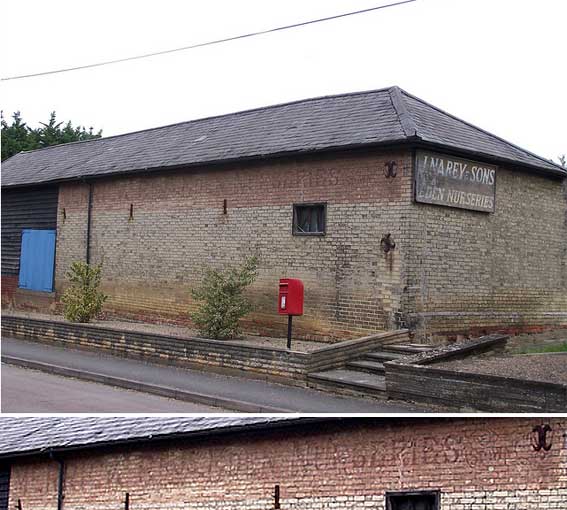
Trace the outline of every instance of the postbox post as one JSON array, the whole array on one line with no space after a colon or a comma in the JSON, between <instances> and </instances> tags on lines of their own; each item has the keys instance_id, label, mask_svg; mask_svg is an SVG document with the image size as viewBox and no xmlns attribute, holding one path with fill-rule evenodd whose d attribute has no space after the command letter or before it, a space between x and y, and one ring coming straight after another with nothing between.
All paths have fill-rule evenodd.
<instances>
[{"instance_id":1,"label":"postbox post","mask_svg":"<svg viewBox=\"0 0 567 510\"><path fill-rule=\"evenodd\" d=\"M281 315L288 315L287 348L291 350L292 330L292 321L294 315L303 315L304 289L303 283L300 279L287 278L282 278L279 282L278 307L278 313Z\"/></svg>"}]
</instances>

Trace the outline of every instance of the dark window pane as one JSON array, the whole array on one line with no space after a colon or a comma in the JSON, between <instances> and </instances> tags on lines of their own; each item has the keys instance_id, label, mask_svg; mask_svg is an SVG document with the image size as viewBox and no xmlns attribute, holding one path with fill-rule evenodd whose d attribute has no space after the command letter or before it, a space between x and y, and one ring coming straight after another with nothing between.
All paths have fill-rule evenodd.
<instances>
[{"instance_id":1,"label":"dark window pane","mask_svg":"<svg viewBox=\"0 0 567 510\"><path fill-rule=\"evenodd\" d=\"M393 496L395 495L388 496L389 502L389 508L392 510L438 510L436 495L428 493L423 494L401 495Z\"/></svg>"},{"instance_id":2,"label":"dark window pane","mask_svg":"<svg viewBox=\"0 0 567 510\"><path fill-rule=\"evenodd\" d=\"M305 232L311 232L310 225L310 212L309 208L305 207L299 207L298 210L298 226L300 231Z\"/></svg>"},{"instance_id":3,"label":"dark window pane","mask_svg":"<svg viewBox=\"0 0 567 510\"><path fill-rule=\"evenodd\" d=\"M293 229L295 233L325 233L325 227L324 223L325 219L325 204L315 204L313 205L298 205L294 207L294 227Z\"/></svg>"}]
</instances>

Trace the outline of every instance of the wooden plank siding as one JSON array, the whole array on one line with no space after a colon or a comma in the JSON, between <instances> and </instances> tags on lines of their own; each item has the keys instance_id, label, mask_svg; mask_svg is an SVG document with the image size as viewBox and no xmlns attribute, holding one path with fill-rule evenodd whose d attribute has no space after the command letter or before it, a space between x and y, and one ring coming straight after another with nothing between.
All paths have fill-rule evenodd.
<instances>
[{"instance_id":1,"label":"wooden plank siding","mask_svg":"<svg viewBox=\"0 0 567 510\"><path fill-rule=\"evenodd\" d=\"M9 466L0 465L0 510L8 510L9 496L10 470Z\"/></svg>"},{"instance_id":2,"label":"wooden plank siding","mask_svg":"<svg viewBox=\"0 0 567 510\"><path fill-rule=\"evenodd\" d=\"M1 195L1 255L2 275L17 276L19 271L22 229L57 229L58 186L44 186L40 187L17 189L3 189Z\"/></svg>"}]
</instances>

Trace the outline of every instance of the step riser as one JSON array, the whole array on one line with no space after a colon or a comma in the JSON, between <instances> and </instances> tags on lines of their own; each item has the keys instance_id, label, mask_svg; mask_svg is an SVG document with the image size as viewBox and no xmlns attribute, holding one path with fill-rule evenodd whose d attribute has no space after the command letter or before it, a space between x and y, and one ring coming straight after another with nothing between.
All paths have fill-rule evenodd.
<instances>
[{"instance_id":1,"label":"step riser","mask_svg":"<svg viewBox=\"0 0 567 510\"><path fill-rule=\"evenodd\" d=\"M387 394L385 390L373 390L366 388L362 389L355 386L342 383L313 379L309 379L307 384L309 388L348 396L352 396L360 398L369 397L383 400L387 400Z\"/></svg>"},{"instance_id":2,"label":"step riser","mask_svg":"<svg viewBox=\"0 0 567 510\"><path fill-rule=\"evenodd\" d=\"M358 358L359 360L366 361L380 362L382 363L396 359L398 359L394 357L390 357L385 355L384 356L380 356L368 354L362 357Z\"/></svg>"},{"instance_id":3,"label":"step riser","mask_svg":"<svg viewBox=\"0 0 567 510\"><path fill-rule=\"evenodd\" d=\"M372 374L383 376L385 375L385 371L384 368L379 368L363 367L348 363L346 366L347 369Z\"/></svg>"},{"instance_id":4,"label":"step riser","mask_svg":"<svg viewBox=\"0 0 567 510\"><path fill-rule=\"evenodd\" d=\"M408 347L407 348L401 347L396 347L385 345L382 350L388 352L390 352L396 354L405 354L410 355L428 351L432 349L428 347L421 349L416 349Z\"/></svg>"}]
</instances>

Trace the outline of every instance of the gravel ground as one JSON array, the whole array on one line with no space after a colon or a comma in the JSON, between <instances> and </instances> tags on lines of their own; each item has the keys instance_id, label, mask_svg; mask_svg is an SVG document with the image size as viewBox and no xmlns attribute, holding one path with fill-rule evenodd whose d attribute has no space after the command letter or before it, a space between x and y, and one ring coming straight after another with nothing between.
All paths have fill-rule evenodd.
<instances>
[{"instance_id":1,"label":"gravel ground","mask_svg":"<svg viewBox=\"0 0 567 510\"><path fill-rule=\"evenodd\" d=\"M188 327L168 324L154 324L129 321L112 320L95 320L89 323L89 325L122 329L131 331L160 334L182 338L187 338L189 342L191 337L198 337L199 335L197 331ZM272 348L287 348L287 338L279 338L249 335L244 335L241 339L223 341L228 344L233 343ZM292 351L309 352L328 345L328 343L300 340L292 340ZM34 312L9 311L11 315L38 319L57 320L67 322L63 316L46 314Z\"/></svg>"},{"instance_id":2,"label":"gravel ground","mask_svg":"<svg viewBox=\"0 0 567 510\"><path fill-rule=\"evenodd\" d=\"M538 381L567 384L567 353L558 353L554 354L536 354L516 355L485 358L469 358L433 364L434 368L445 368L453 370L517 378Z\"/></svg>"}]
</instances>

